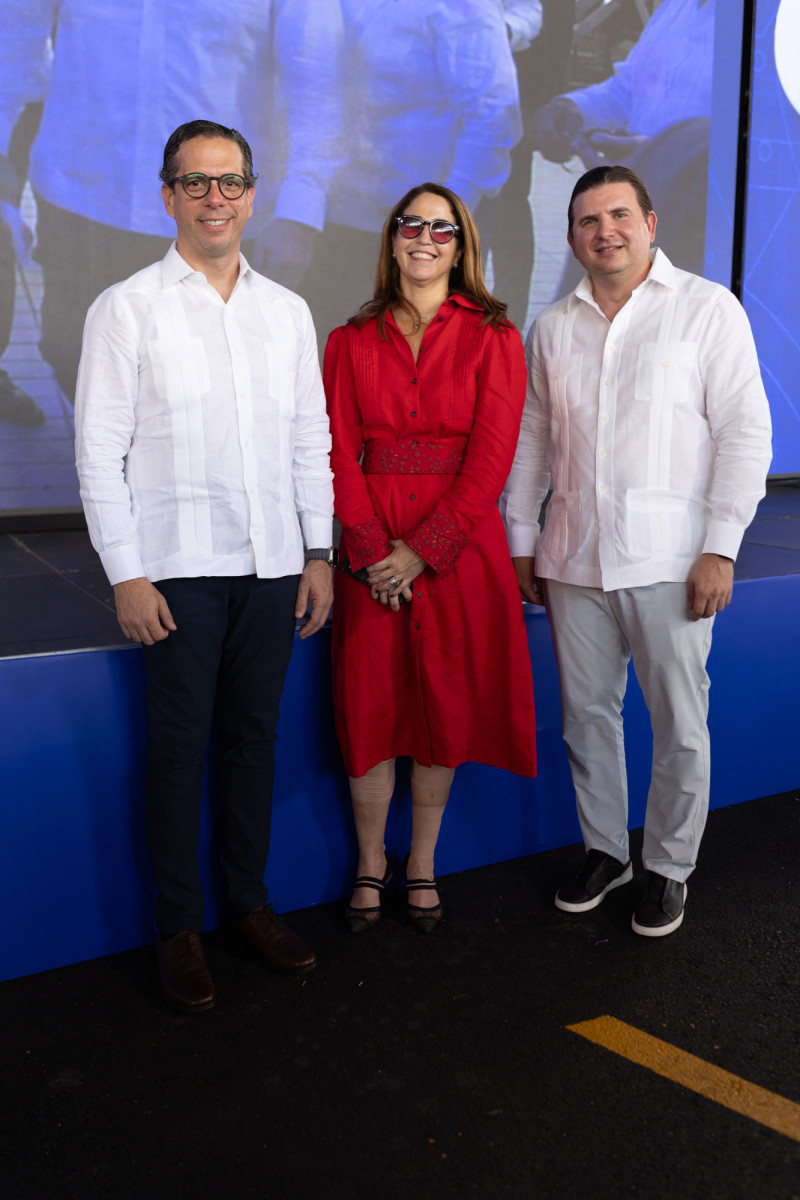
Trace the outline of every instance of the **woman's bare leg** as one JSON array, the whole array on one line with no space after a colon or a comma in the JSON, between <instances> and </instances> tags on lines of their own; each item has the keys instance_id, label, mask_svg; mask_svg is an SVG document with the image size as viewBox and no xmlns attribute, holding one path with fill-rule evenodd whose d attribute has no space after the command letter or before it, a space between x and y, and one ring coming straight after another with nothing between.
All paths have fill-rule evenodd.
<instances>
[{"instance_id":1,"label":"woman's bare leg","mask_svg":"<svg viewBox=\"0 0 800 1200\"><path fill-rule=\"evenodd\" d=\"M454 769L439 766L423 767L414 760L411 775L412 810L412 840L406 874L409 879L434 879L434 854L443 815L454 776ZM440 904L436 888L415 890L412 894L415 906L435 908Z\"/></svg>"},{"instance_id":2,"label":"woman's bare leg","mask_svg":"<svg viewBox=\"0 0 800 1200\"><path fill-rule=\"evenodd\" d=\"M354 818L359 849L359 859L357 875L383 879L386 867L384 844L387 815L395 784L395 759L390 759L377 764L363 776L349 779ZM379 893L373 888L356 888L350 906L356 908L371 907L379 903Z\"/></svg>"}]
</instances>

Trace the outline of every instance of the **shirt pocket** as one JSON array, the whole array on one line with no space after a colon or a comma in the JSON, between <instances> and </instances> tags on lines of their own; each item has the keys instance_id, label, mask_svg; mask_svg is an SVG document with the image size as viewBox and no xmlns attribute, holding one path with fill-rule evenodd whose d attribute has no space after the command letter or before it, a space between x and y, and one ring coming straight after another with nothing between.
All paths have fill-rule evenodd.
<instances>
[{"instance_id":1,"label":"shirt pocket","mask_svg":"<svg viewBox=\"0 0 800 1200\"><path fill-rule=\"evenodd\" d=\"M696 391L699 380L698 365L698 344L693 342L656 341L642 343L639 347L636 366L634 396L636 401L646 403L659 403L665 400L672 404L685 400Z\"/></svg>"},{"instance_id":2,"label":"shirt pocket","mask_svg":"<svg viewBox=\"0 0 800 1200\"><path fill-rule=\"evenodd\" d=\"M196 404L198 399L208 395L211 390L210 371L203 339L198 337L163 340L155 339L148 342L148 357L152 370L154 387L159 398L167 404L170 410Z\"/></svg>"},{"instance_id":3,"label":"shirt pocket","mask_svg":"<svg viewBox=\"0 0 800 1200\"><path fill-rule=\"evenodd\" d=\"M686 495L666 489L630 489L626 495L627 525L627 543L631 558L637 560L670 559L676 557L697 558L702 546L706 521L706 509L704 504L689 499Z\"/></svg>"}]
</instances>

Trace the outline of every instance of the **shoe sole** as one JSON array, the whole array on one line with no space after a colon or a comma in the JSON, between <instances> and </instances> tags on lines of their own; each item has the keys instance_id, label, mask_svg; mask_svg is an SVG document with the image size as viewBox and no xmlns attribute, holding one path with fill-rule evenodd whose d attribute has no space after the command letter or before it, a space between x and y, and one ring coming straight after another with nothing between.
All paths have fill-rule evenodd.
<instances>
[{"instance_id":1,"label":"shoe sole","mask_svg":"<svg viewBox=\"0 0 800 1200\"><path fill-rule=\"evenodd\" d=\"M637 924L635 914L632 918L632 927L633 931L642 936L649 937L663 937L675 931L683 922L686 899L688 892L688 887L684 883L683 906L679 916L669 923L662 926L642 926Z\"/></svg>"},{"instance_id":2,"label":"shoe sole","mask_svg":"<svg viewBox=\"0 0 800 1200\"><path fill-rule=\"evenodd\" d=\"M161 997L165 1004L173 1011L185 1014L193 1014L207 1011L215 1007L215 999L205 1003L193 1005L180 1002L171 998L161 990Z\"/></svg>"},{"instance_id":3,"label":"shoe sole","mask_svg":"<svg viewBox=\"0 0 800 1200\"><path fill-rule=\"evenodd\" d=\"M630 862L620 876L610 882L603 891L589 901L578 903L573 903L561 900L557 891L555 899L555 905L559 910L572 913L580 913L592 910L600 905L608 892L631 881L633 875L632 866Z\"/></svg>"}]
</instances>

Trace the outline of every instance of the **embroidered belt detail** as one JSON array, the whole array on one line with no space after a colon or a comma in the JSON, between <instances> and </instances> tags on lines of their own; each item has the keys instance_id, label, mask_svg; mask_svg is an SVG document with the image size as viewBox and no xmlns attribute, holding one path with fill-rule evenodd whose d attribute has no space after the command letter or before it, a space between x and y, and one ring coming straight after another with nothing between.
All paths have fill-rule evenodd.
<instances>
[{"instance_id":1,"label":"embroidered belt detail","mask_svg":"<svg viewBox=\"0 0 800 1200\"><path fill-rule=\"evenodd\" d=\"M464 437L437 441L425 441L413 440L397 442L386 439L371 439L365 443L362 464L363 474L398 474L402 475L425 474L460 474L464 463L469 439Z\"/></svg>"}]
</instances>

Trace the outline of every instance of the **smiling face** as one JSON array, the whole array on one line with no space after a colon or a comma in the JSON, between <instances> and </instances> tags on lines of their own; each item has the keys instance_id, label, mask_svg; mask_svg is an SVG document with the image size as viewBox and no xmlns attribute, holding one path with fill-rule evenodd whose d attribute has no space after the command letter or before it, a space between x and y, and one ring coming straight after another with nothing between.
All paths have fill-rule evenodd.
<instances>
[{"instance_id":1,"label":"smiling face","mask_svg":"<svg viewBox=\"0 0 800 1200\"><path fill-rule=\"evenodd\" d=\"M459 260L462 251L458 235L445 245L436 244L431 237L427 224L417 238L405 239L399 232L394 235L393 247L400 274L400 290L409 297L415 289L442 286L447 289L451 269ZM406 208L403 215L415 215L426 221L441 219L457 225L456 215L444 198L432 193L426 192L416 197Z\"/></svg>"},{"instance_id":2,"label":"smiling face","mask_svg":"<svg viewBox=\"0 0 800 1200\"><path fill-rule=\"evenodd\" d=\"M193 199L185 194L181 184L176 182L173 187L162 185L162 196L168 213L175 219L177 227L177 248L182 257L196 270L218 265L227 258L237 257L244 227L253 210L254 188L248 188L239 199L231 200L222 196L216 182L212 183L208 194L200 199ZM229 173L244 174L241 150L236 143L226 138L197 137L184 142L178 150L176 176L197 172L216 177Z\"/></svg>"},{"instance_id":3,"label":"smiling face","mask_svg":"<svg viewBox=\"0 0 800 1200\"><path fill-rule=\"evenodd\" d=\"M649 250L655 236L656 216L652 211L646 219L630 183L609 183L579 194L574 201L572 229L568 235L568 241L575 256L595 282L619 283L634 288L646 278L650 268Z\"/></svg>"}]
</instances>

